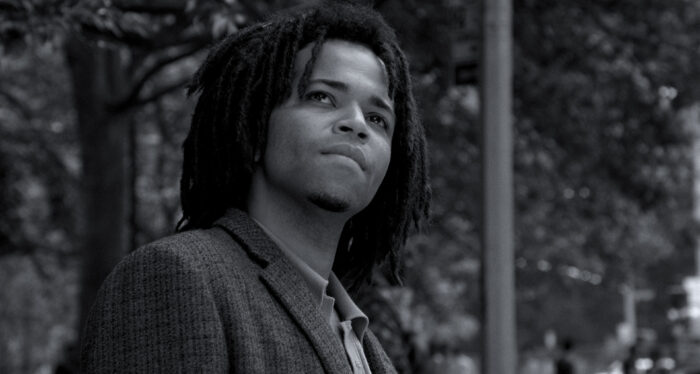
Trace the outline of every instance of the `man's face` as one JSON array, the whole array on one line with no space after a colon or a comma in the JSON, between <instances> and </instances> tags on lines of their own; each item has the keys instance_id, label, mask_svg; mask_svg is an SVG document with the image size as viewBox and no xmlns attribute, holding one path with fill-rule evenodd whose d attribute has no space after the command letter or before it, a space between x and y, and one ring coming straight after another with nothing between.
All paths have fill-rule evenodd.
<instances>
[{"instance_id":1,"label":"man's face","mask_svg":"<svg viewBox=\"0 0 700 374\"><path fill-rule=\"evenodd\" d=\"M380 59L369 49L362 45L340 40L329 40L323 44L314 66L306 90L299 99L297 88L301 75L310 57L312 45L306 46L296 55L292 93L288 99L272 111L269 121L267 144L263 157L255 173L261 183L254 183L252 188L286 199L312 204L330 211L354 214L366 207L372 200L388 169L391 153L391 143L395 122L393 101L389 98L385 68Z\"/></svg>"}]
</instances>

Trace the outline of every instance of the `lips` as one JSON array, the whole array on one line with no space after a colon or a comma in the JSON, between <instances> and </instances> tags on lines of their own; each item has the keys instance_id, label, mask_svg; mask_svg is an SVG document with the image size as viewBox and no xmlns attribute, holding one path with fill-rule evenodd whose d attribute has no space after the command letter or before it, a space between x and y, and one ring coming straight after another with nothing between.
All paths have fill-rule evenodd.
<instances>
[{"instance_id":1,"label":"lips","mask_svg":"<svg viewBox=\"0 0 700 374\"><path fill-rule=\"evenodd\" d=\"M325 148L321 153L326 154L339 155L347 157L351 159L357 163L363 171L367 168L367 163L366 158L363 152L357 147L347 144L337 144Z\"/></svg>"}]
</instances>

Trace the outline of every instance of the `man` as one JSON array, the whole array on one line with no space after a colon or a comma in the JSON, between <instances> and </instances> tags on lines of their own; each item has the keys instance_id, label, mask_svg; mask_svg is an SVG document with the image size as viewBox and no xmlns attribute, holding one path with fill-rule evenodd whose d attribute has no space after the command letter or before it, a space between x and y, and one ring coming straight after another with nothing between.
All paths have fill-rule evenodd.
<instances>
[{"instance_id":1,"label":"man","mask_svg":"<svg viewBox=\"0 0 700 374\"><path fill-rule=\"evenodd\" d=\"M574 358L572 352L574 345L574 341L570 338L565 338L562 342L561 346L561 350L558 357L555 361L555 374L574 374L575 372Z\"/></svg>"},{"instance_id":2,"label":"man","mask_svg":"<svg viewBox=\"0 0 700 374\"><path fill-rule=\"evenodd\" d=\"M193 80L190 93L201 92L185 144L181 194L183 216L176 234L138 249L119 264L104 283L86 326L81 362L86 372L389 373L395 370L368 325L368 319L352 301L341 282L353 290L369 282L374 267L387 259L395 281L399 281L399 257L408 232L426 217L429 197L423 128L417 118L407 63L393 32L375 12L363 7L331 3L272 19L239 32L214 47Z\"/></svg>"}]
</instances>

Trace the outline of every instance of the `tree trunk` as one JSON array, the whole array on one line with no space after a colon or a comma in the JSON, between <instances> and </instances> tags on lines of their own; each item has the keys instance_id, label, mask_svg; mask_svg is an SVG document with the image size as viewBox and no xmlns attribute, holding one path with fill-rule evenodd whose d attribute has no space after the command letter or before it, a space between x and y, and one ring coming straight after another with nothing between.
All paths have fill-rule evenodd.
<instances>
[{"instance_id":1,"label":"tree trunk","mask_svg":"<svg viewBox=\"0 0 700 374\"><path fill-rule=\"evenodd\" d=\"M128 252L129 238L129 217L131 189L129 185L128 161L129 131L129 114L114 112L109 105L126 91L126 70L118 48L102 48L75 35L70 35L66 41L67 58L72 77L73 92L77 116L82 165L82 177L81 184L82 202L79 226L82 263L79 328L81 337L86 317L102 282L120 259Z\"/></svg>"}]
</instances>

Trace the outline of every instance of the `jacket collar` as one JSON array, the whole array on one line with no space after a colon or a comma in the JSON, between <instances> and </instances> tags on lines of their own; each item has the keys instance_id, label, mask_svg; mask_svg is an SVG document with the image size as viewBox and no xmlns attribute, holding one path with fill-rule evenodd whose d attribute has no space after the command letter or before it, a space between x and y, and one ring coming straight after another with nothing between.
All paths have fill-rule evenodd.
<instances>
[{"instance_id":1,"label":"jacket collar","mask_svg":"<svg viewBox=\"0 0 700 374\"><path fill-rule=\"evenodd\" d=\"M263 267L279 259L282 253L258 225L249 217L247 213L235 208L229 208L224 215L214 222L214 226L221 227L231 235L251 257Z\"/></svg>"},{"instance_id":2,"label":"jacket collar","mask_svg":"<svg viewBox=\"0 0 700 374\"><path fill-rule=\"evenodd\" d=\"M260 275L261 279L270 291L287 310L306 335L320 358L326 372L337 373L351 373L351 369L346 359L344 347L317 309L317 304L297 269L293 266L281 251L254 221L243 211L232 208L213 224L222 228L226 231L247 251L248 255L260 264L262 269Z\"/></svg>"}]
</instances>

